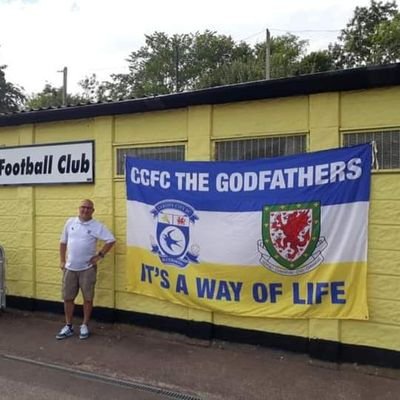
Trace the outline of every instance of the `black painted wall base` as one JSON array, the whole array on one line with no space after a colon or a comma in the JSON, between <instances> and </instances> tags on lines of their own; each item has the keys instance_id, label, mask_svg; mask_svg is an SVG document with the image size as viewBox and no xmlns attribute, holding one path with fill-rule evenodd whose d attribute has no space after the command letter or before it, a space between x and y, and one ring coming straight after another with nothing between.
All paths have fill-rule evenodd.
<instances>
[{"instance_id":1,"label":"black painted wall base","mask_svg":"<svg viewBox=\"0 0 400 400\"><path fill-rule=\"evenodd\" d=\"M372 347L351 345L331 341L311 339L295 336L286 335L215 325L209 323L185 320L148 314L101 307L95 307L92 316L97 321L113 323L126 323L166 331L176 332L191 337L206 340L216 339L275 348L307 354L316 359L333 362L346 362L372 365L400 369L400 352ZM64 311L62 302L58 302L14 296L7 296L7 307L21 310L50 312L62 315ZM82 315L82 306L76 306L77 315Z\"/></svg>"}]
</instances>

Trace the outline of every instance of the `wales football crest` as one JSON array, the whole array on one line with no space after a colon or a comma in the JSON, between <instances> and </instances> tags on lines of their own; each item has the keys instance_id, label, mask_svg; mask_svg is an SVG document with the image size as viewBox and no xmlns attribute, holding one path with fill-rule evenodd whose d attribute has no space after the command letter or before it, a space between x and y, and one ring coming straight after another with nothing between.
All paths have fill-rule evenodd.
<instances>
[{"instance_id":1,"label":"wales football crest","mask_svg":"<svg viewBox=\"0 0 400 400\"><path fill-rule=\"evenodd\" d=\"M264 266L275 272L286 275L294 275L301 274L317 267L323 260L321 252L326 246L326 242L324 238L320 238L321 222L321 213L319 201L310 203L276 205L272 206L268 205L264 206L262 216L262 243L259 243L259 250L262 256L261 261Z\"/></svg>"}]
</instances>

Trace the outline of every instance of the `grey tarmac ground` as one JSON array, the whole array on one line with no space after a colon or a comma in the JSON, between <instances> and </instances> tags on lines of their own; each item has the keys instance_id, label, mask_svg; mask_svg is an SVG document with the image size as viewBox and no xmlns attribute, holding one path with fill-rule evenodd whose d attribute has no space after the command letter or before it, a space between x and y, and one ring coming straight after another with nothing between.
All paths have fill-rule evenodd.
<instances>
[{"instance_id":1,"label":"grey tarmac ground","mask_svg":"<svg viewBox=\"0 0 400 400\"><path fill-rule=\"evenodd\" d=\"M95 398L99 400L104 397L93 393L102 391L100 386L105 382L132 388L132 399L144 400L154 398L173 399L248 400L263 399L267 400L314 399L335 400L339 399L386 400L400 400L400 370L345 364L326 363L310 359L307 355L298 354L261 347L216 341L194 340L178 334L162 332L132 325L92 323L90 327L92 334L88 340L79 340L77 335L61 341L55 340L55 335L63 324L63 316L37 312L33 313L8 309L0 314L0 399L5 398L1 388L4 382L21 384L21 377L17 378L17 371L30 370L25 376L34 376L34 372L43 379L55 383L54 371L62 371L71 381L71 387L77 387L72 382L77 377L98 381L98 388L85 383L85 391L80 398ZM50 398L43 394L35 395L36 400ZM67 400L68 384L63 389ZM21 393L19 399L24 398Z\"/></svg>"}]
</instances>

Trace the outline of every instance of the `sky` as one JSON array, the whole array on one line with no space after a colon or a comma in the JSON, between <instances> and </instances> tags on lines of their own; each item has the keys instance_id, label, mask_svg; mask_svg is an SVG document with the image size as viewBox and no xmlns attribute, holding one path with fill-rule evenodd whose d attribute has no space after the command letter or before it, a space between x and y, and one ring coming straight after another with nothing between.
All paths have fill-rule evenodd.
<instances>
[{"instance_id":1,"label":"sky","mask_svg":"<svg viewBox=\"0 0 400 400\"><path fill-rule=\"evenodd\" d=\"M110 73L128 73L126 60L131 52L137 50L145 44L145 35L159 31L169 35L202 32L208 29L224 35L230 35L236 42L245 41L253 45L264 40L267 27L273 37L289 32L309 41L308 51L324 49L335 40L352 16L357 6L370 6L370 0L214 0L191 1L183 0L0 0L0 65L7 65L5 80L23 87L27 95L42 91L46 83L59 88L63 83L63 68L68 67L67 88L69 93L80 93L79 81L94 73L100 81L109 79Z\"/></svg>"}]
</instances>

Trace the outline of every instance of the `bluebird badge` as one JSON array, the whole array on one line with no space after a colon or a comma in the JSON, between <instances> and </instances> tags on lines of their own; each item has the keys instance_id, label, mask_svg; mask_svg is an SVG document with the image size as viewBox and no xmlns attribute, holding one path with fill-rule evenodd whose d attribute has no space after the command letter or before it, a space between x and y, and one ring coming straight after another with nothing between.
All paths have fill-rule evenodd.
<instances>
[{"instance_id":1,"label":"bluebird badge","mask_svg":"<svg viewBox=\"0 0 400 400\"><path fill-rule=\"evenodd\" d=\"M154 205L154 207L151 211L156 223L155 229L156 239L151 238L152 253L157 253L162 263L176 266L180 268L186 267L190 261L198 264L199 246L192 244L189 250L190 238L190 230L198 218L193 208L189 205L183 202L176 200L164 200Z\"/></svg>"}]
</instances>

